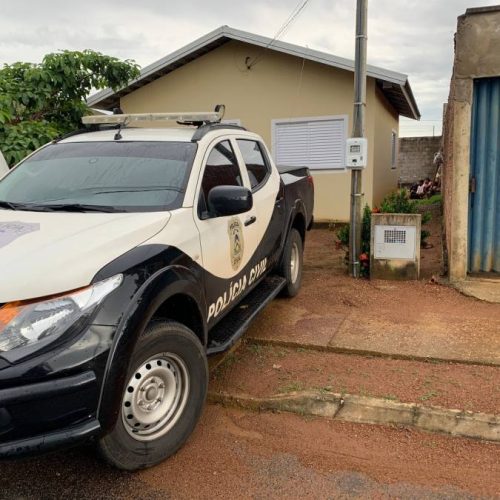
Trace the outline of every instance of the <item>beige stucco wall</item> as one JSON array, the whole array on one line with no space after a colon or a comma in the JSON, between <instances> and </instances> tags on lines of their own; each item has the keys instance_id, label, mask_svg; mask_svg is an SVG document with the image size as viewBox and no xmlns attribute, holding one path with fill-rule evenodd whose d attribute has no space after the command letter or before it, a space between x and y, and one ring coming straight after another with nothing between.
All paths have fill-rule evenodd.
<instances>
[{"instance_id":1,"label":"beige stucco wall","mask_svg":"<svg viewBox=\"0 0 500 500\"><path fill-rule=\"evenodd\" d=\"M338 115L348 115L347 136L351 134L353 98L353 73L312 62L270 50L265 50L233 40L135 91L121 99L121 107L126 113L143 112L211 110L217 102L226 104L226 119L240 119L245 127L262 135L268 146L272 150L272 119L278 119ZM314 172L315 188L315 220L349 220L350 172L346 171ZM390 135L384 139L384 146L375 145L375 122L383 124L384 129L388 127L397 128L397 117L391 116L383 106L378 105L375 89L375 80L369 78L367 88L367 135L369 139L370 161L363 177L364 202L372 205L374 156L382 162L383 149L386 145L390 156ZM389 178L384 174L377 183L377 193L381 192L383 183ZM258 62L248 70L245 60L253 61L256 57ZM396 187L397 178L389 181Z\"/></svg>"},{"instance_id":2,"label":"beige stucco wall","mask_svg":"<svg viewBox=\"0 0 500 500\"><path fill-rule=\"evenodd\" d=\"M378 88L377 91L377 99L375 99L375 110L374 139L374 164L373 195L373 205L378 205L386 195L397 187L400 174L399 162L397 160L397 148L396 151L396 157L395 168L392 168L392 131L398 133L398 115ZM396 149L398 146L398 140L396 140Z\"/></svg>"},{"instance_id":3,"label":"beige stucco wall","mask_svg":"<svg viewBox=\"0 0 500 500\"><path fill-rule=\"evenodd\" d=\"M500 76L500 7L473 9L466 14L458 18L458 25L455 40L455 60L445 121L444 134L444 156L443 179L445 230L449 278L453 280L463 279L467 276L468 262L468 226L470 159L470 144L472 116L473 83L475 78Z\"/></svg>"}]
</instances>

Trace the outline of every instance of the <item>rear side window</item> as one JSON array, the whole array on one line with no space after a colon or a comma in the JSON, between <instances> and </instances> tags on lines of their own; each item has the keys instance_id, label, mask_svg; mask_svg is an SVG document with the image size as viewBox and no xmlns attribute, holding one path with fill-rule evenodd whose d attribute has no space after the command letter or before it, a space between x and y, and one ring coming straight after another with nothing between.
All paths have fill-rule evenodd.
<instances>
[{"instance_id":1,"label":"rear side window","mask_svg":"<svg viewBox=\"0 0 500 500\"><path fill-rule=\"evenodd\" d=\"M217 186L227 185L232 186L243 186L243 181L236 157L230 142L226 140L221 142L214 147L210 153L206 164L203 176L199 204L199 214L203 216L207 209L207 205L208 195L211 189Z\"/></svg>"},{"instance_id":2,"label":"rear side window","mask_svg":"<svg viewBox=\"0 0 500 500\"><path fill-rule=\"evenodd\" d=\"M243 139L238 139L237 142L247 169L252 189L257 188L266 180L270 170L260 144L255 141Z\"/></svg>"}]
</instances>

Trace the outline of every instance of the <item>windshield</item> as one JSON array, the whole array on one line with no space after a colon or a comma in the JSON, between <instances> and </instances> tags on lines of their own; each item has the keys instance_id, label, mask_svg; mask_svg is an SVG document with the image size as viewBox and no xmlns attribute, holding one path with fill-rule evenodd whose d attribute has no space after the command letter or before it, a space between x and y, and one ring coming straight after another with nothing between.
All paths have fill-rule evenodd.
<instances>
[{"instance_id":1,"label":"windshield","mask_svg":"<svg viewBox=\"0 0 500 500\"><path fill-rule=\"evenodd\" d=\"M49 145L22 163L0 182L0 208L47 210L57 209L64 210L66 205L75 207L106 211L124 211L129 212L170 210L181 207L197 144L186 142L115 142L56 143Z\"/></svg>"}]
</instances>

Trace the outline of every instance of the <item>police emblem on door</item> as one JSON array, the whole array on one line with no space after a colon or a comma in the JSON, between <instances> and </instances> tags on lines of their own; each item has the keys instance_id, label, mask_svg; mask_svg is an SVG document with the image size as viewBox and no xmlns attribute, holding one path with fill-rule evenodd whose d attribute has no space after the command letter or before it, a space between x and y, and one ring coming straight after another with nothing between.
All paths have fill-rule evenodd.
<instances>
[{"instance_id":1,"label":"police emblem on door","mask_svg":"<svg viewBox=\"0 0 500 500\"><path fill-rule=\"evenodd\" d=\"M237 271L241 264L243 257L244 245L243 232L241 223L238 217L234 217L228 221L228 231L229 235L230 251L231 263L233 270Z\"/></svg>"}]
</instances>

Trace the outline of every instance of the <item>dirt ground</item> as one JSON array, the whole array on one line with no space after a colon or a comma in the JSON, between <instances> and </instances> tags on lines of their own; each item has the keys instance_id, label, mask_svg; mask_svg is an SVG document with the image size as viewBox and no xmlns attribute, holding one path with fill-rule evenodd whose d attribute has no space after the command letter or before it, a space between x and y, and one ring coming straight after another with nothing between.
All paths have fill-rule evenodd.
<instances>
[{"instance_id":1,"label":"dirt ground","mask_svg":"<svg viewBox=\"0 0 500 500\"><path fill-rule=\"evenodd\" d=\"M493 367L410 361L341 354L247 343L226 357L225 361L211 375L211 390L262 397L313 389L323 392L344 393L384 398L390 400L471 411L500 414L500 385L498 381L500 369Z\"/></svg>"},{"instance_id":2,"label":"dirt ground","mask_svg":"<svg viewBox=\"0 0 500 500\"><path fill-rule=\"evenodd\" d=\"M243 394L260 397L312 389L328 392L348 393L478 412L500 414L500 366L483 366L483 363L500 364L500 305L482 302L462 295L455 290L432 282L430 278L440 272L441 245L439 236L440 221L435 219L429 224L431 249L422 249L426 277L417 282L354 280L345 274L344 251L335 247L335 231L323 229L310 231L307 238L303 287L298 296L291 300L277 299L264 310L245 335L246 340L239 349L227 356L223 364L212 373L211 390ZM428 358L459 359L462 363L397 359L331 352L339 347L346 351L379 351L390 354ZM276 345L264 345L270 340Z\"/></svg>"},{"instance_id":3,"label":"dirt ground","mask_svg":"<svg viewBox=\"0 0 500 500\"><path fill-rule=\"evenodd\" d=\"M208 497L241 498L406 498L466 498L470 494L495 496L500 490L500 465L496 446L460 439L454 441L450 438L400 429L340 423L321 419L309 419L283 414L254 414L234 410L212 407L206 411L205 423L199 429L197 437L169 463L141 474L140 478L147 484L162 487L165 483L166 472L170 471L171 487L179 498ZM203 457L204 461L192 462L192 456Z\"/></svg>"},{"instance_id":4,"label":"dirt ground","mask_svg":"<svg viewBox=\"0 0 500 500\"><path fill-rule=\"evenodd\" d=\"M208 406L199 425L187 445L169 460L151 469L132 474L116 471L97 460L91 448L82 448L26 460L0 463L0 498L9 500L29 498L58 499L62 498L123 499L155 499L272 498L309 499L352 498L451 499L498 498L500 490L500 465L498 445L465 439L430 434L407 429L337 422L324 419L310 419L288 414L262 414L223 408L218 406Z\"/></svg>"},{"instance_id":5,"label":"dirt ground","mask_svg":"<svg viewBox=\"0 0 500 500\"><path fill-rule=\"evenodd\" d=\"M262 312L246 334L246 338L267 339L283 342L299 342L313 346L328 346L362 352L378 352L408 356L500 364L500 305L483 302L463 295L451 288L437 284L427 279L403 282L364 279L354 280L347 275L344 263L344 252L335 248L335 232L324 229L311 231L307 236L303 282L299 295L291 300L281 299L275 300ZM429 265L428 274L436 274L438 270ZM437 250L435 245L431 250L422 250L423 254Z\"/></svg>"}]
</instances>

